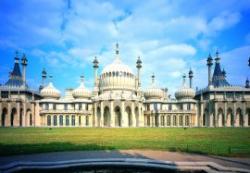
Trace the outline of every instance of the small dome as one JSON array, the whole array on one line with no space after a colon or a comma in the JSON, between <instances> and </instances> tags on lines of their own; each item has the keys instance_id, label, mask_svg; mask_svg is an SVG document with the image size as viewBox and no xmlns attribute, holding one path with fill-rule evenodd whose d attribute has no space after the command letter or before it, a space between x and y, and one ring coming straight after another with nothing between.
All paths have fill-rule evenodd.
<instances>
[{"instance_id":1,"label":"small dome","mask_svg":"<svg viewBox=\"0 0 250 173\"><path fill-rule=\"evenodd\" d=\"M184 74L183 79L183 84L181 88L175 92L175 96L177 100L189 99L193 99L195 95L195 91L191 88L190 89L187 85L186 87L185 80L186 76Z\"/></svg>"},{"instance_id":2,"label":"small dome","mask_svg":"<svg viewBox=\"0 0 250 173\"><path fill-rule=\"evenodd\" d=\"M49 98L56 99L60 98L60 91L55 88L52 83L51 81L47 86L42 89L40 93L42 94L40 95L44 98Z\"/></svg>"},{"instance_id":3,"label":"small dome","mask_svg":"<svg viewBox=\"0 0 250 173\"><path fill-rule=\"evenodd\" d=\"M165 97L165 95L166 95L164 90L160 88L155 85L154 80L155 76L153 74L152 76L152 82L151 86L147 89L145 90L144 95L146 98L147 99L161 99Z\"/></svg>"},{"instance_id":4,"label":"small dome","mask_svg":"<svg viewBox=\"0 0 250 173\"><path fill-rule=\"evenodd\" d=\"M72 93L75 98L90 98L91 96L91 92L85 87L84 82L82 77L82 79L79 87L72 91L74 92Z\"/></svg>"}]
</instances>

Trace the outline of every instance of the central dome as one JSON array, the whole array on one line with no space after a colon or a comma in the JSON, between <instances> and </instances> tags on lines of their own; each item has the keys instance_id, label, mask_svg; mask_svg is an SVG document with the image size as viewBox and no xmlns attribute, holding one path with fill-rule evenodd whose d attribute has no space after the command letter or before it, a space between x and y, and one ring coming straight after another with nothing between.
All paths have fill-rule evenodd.
<instances>
[{"instance_id":1,"label":"central dome","mask_svg":"<svg viewBox=\"0 0 250 173\"><path fill-rule=\"evenodd\" d=\"M116 57L114 61L112 61L114 62L108 65L103 69L102 74L104 73L115 72L124 72L132 74L132 71L129 66L123 63L122 62L119 57Z\"/></svg>"},{"instance_id":2,"label":"central dome","mask_svg":"<svg viewBox=\"0 0 250 173\"><path fill-rule=\"evenodd\" d=\"M102 91L109 90L114 90L112 89L121 90L135 90L136 88L136 78L131 69L129 66L123 63L122 62L120 58L118 47L118 43L116 46L116 53L114 61L110 64L105 67L104 68L100 76L100 88Z\"/></svg>"}]
</instances>

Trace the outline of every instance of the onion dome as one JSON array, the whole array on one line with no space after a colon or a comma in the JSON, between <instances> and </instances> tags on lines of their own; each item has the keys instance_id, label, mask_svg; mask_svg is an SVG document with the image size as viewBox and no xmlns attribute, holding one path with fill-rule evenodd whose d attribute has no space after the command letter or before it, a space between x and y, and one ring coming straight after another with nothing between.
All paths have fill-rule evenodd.
<instances>
[{"instance_id":1,"label":"onion dome","mask_svg":"<svg viewBox=\"0 0 250 173\"><path fill-rule=\"evenodd\" d=\"M59 99L60 97L60 91L53 86L52 82L50 82L47 86L42 89L40 93L43 98L52 99Z\"/></svg>"},{"instance_id":2,"label":"onion dome","mask_svg":"<svg viewBox=\"0 0 250 173\"><path fill-rule=\"evenodd\" d=\"M187 86L186 85L185 80L186 76L184 73L183 78L183 83L181 88L175 92L175 96L177 100L192 99L193 99L195 95L195 91L191 88Z\"/></svg>"},{"instance_id":3,"label":"onion dome","mask_svg":"<svg viewBox=\"0 0 250 173\"><path fill-rule=\"evenodd\" d=\"M102 72L104 75L104 73L115 72L123 72L127 73L132 74L132 72L131 68L127 65L123 63L122 62L119 56L119 46L120 45L116 44L116 56L114 61L112 61L114 62L110 64L105 67Z\"/></svg>"},{"instance_id":4,"label":"onion dome","mask_svg":"<svg viewBox=\"0 0 250 173\"><path fill-rule=\"evenodd\" d=\"M96 56L93 61L93 66L94 68L98 68L99 66L98 65L99 63Z\"/></svg>"},{"instance_id":5,"label":"onion dome","mask_svg":"<svg viewBox=\"0 0 250 173\"><path fill-rule=\"evenodd\" d=\"M150 77L152 77L152 81L151 85L144 93L145 98L148 99L163 99L165 96L165 92L164 90L160 88L155 85L155 76L154 74Z\"/></svg>"},{"instance_id":6,"label":"onion dome","mask_svg":"<svg viewBox=\"0 0 250 173\"><path fill-rule=\"evenodd\" d=\"M81 76L81 82L79 87L74 90L73 91L73 97L78 98L90 98L91 96L91 92L85 87L84 82L84 78L85 77Z\"/></svg>"}]
</instances>

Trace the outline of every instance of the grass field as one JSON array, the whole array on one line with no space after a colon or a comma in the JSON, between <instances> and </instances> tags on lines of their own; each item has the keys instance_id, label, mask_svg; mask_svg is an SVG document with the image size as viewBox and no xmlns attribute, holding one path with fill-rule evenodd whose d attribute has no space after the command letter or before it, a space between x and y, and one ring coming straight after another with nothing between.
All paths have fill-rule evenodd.
<instances>
[{"instance_id":1,"label":"grass field","mask_svg":"<svg viewBox=\"0 0 250 173\"><path fill-rule=\"evenodd\" d=\"M108 149L112 150L121 149L150 149L176 151L190 152L229 156L244 156L250 156L250 128L187 128L189 129L177 128L115 128L112 129L106 128L31 128L0 128L0 156L7 155L19 154L36 153L58 151L87 150L99 150Z\"/></svg>"}]
</instances>

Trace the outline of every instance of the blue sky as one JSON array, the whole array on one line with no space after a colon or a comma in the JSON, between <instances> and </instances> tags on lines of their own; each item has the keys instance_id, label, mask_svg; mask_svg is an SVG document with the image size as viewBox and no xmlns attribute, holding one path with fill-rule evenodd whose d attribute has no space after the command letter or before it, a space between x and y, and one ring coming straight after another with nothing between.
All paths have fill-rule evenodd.
<instances>
[{"instance_id":1,"label":"blue sky","mask_svg":"<svg viewBox=\"0 0 250 173\"><path fill-rule=\"evenodd\" d=\"M84 75L86 84L90 89L93 85L93 74L92 61L95 55L99 58L100 65L99 74L105 65L111 63L114 57L114 46L117 41L120 46L121 59L136 72L135 63L137 56L141 56L143 62L142 75L143 89L150 84L150 76L154 72L158 86L167 87L172 94L181 84L181 77L183 73L187 73L190 67L194 70L194 86L205 87L207 83L207 77L206 58L210 52L214 56L216 49L220 52L222 67L226 70L229 83L237 85L244 85L246 77L250 77L247 61L250 54L250 0L231 0L223 1L219 0L203 1L193 0L189 1L181 0L160 0L144 1L130 0L126 1L72 0L17 0L13 1L0 0L0 84L5 82L13 66L13 60L16 50L27 55L28 59L27 76L29 84L32 88L37 88L41 80L41 70L45 67L49 75L53 76L54 85L63 92L65 88L74 88L79 85L79 75Z\"/></svg>"}]
</instances>

